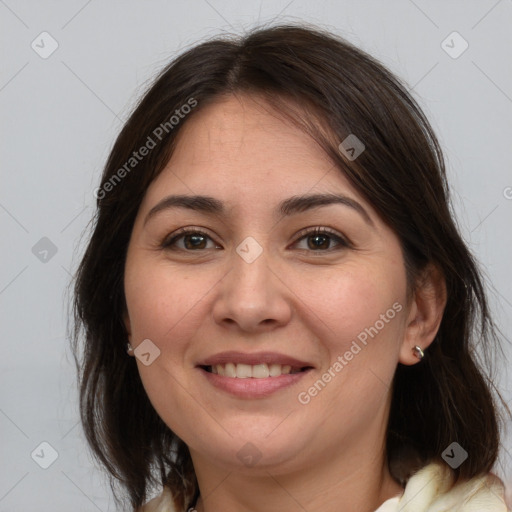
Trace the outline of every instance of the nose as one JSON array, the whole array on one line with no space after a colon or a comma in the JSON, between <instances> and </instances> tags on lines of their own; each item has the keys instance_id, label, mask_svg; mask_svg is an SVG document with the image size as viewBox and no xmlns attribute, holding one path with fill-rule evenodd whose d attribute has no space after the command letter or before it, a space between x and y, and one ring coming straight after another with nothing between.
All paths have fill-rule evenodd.
<instances>
[{"instance_id":1,"label":"nose","mask_svg":"<svg viewBox=\"0 0 512 512\"><path fill-rule=\"evenodd\" d=\"M272 268L264 251L256 260L249 263L233 250L230 263L231 269L219 283L218 295L213 306L213 315L215 322L225 328L239 330L246 332L266 332L285 325L290 321L292 314L291 299L293 295L280 277L276 265Z\"/></svg>"}]
</instances>

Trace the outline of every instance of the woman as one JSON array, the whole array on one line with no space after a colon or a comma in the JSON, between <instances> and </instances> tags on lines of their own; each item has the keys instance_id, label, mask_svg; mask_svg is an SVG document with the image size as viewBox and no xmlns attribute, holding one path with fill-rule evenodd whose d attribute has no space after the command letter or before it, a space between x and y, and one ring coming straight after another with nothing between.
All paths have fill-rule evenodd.
<instances>
[{"instance_id":1,"label":"woman","mask_svg":"<svg viewBox=\"0 0 512 512\"><path fill-rule=\"evenodd\" d=\"M296 25L257 30L240 40L219 39L198 45L181 55L163 71L132 114L115 143L96 193L98 208L94 231L77 275L75 349L85 332L84 358L80 365L82 422L92 451L127 492L132 510L201 512L253 510L362 511L505 511L502 482L490 473L498 455L499 425L492 384L474 360L473 342L492 350L497 341L479 272L452 219L442 154L432 129L405 87L374 59L334 35ZM142 506L153 488L161 494Z\"/></svg>"}]
</instances>

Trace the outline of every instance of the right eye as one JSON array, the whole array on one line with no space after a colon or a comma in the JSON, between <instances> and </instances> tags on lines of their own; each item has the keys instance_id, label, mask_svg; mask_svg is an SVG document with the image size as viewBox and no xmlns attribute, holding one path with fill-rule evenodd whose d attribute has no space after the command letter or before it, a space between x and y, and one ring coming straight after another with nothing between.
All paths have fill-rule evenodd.
<instances>
[{"instance_id":1,"label":"right eye","mask_svg":"<svg viewBox=\"0 0 512 512\"><path fill-rule=\"evenodd\" d=\"M162 249L187 251L188 252L215 248L218 249L222 248L214 242L208 234L196 229L183 228L165 238L161 245ZM209 240L213 246L207 247Z\"/></svg>"}]
</instances>

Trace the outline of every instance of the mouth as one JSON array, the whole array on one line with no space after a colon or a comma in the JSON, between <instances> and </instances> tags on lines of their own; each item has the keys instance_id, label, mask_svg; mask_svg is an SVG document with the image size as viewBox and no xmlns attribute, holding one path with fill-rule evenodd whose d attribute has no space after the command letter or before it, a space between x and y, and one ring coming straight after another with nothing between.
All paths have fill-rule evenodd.
<instances>
[{"instance_id":1,"label":"mouth","mask_svg":"<svg viewBox=\"0 0 512 512\"><path fill-rule=\"evenodd\" d=\"M296 366L273 363L269 364L265 363L261 363L253 365L241 363L225 363L227 364L199 365L202 369L209 373L216 374L222 377L226 377L242 379L252 378L257 379L281 377L279 376L300 373L313 368L312 366Z\"/></svg>"},{"instance_id":2,"label":"mouth","mask_svg":"<svg viewBox=\"0 0 512 512\"><path fill-rule=\"evenodd\" d=\"M314 365L283 354L271 352L247 353L230 351L214 355L200 362L196 367L205 378L207 383L215 388L238 398L249 399L266 398L281 390L294 386L307 375L310 371L314 370Z\"/></svg>"}]
</instances>

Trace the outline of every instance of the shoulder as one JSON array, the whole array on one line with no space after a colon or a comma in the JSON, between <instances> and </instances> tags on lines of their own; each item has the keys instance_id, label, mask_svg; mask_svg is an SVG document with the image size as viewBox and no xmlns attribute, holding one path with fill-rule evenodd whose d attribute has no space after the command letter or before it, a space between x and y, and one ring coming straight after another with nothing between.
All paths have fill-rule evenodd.
<instances>
[{"instance_id":1,"label":"shoulder","mask_svg":"<svg viewBox=\"0 0 512 512\"><path fill-rule=\"evenodd\" d=\"M434 512L448 510L455 510L463 512L507 512L504 486L499 478L491 474L482 475L471 479L454 483L453 473L447 464L435 462L426 466L412 476L405 487L405 491L399 502L400 510L404 512Z\"/></svg>"}]
</instances>

